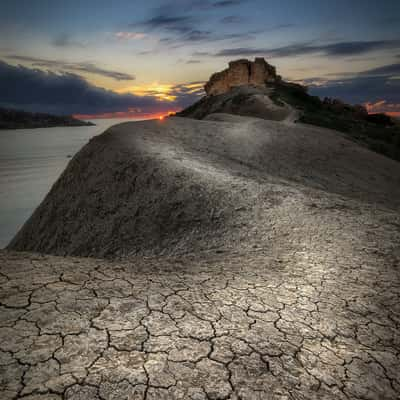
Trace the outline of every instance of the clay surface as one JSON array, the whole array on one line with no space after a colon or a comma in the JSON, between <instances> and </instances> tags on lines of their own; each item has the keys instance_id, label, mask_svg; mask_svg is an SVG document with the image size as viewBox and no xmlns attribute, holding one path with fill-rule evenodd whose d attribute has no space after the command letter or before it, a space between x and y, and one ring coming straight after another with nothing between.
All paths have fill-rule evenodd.
<instances>
[{"instance_id":1,"label":"clay surface","mask_svg":"<svg viewBox=\"0 0 400 400\"><path fill-rule=\"evenodd\" d=\"M394 400L400 397L400 259L400 164L348 141L336 132L294 123L289 117L283 123L216 113L201 121L181 118L116 125L89 143L73 160L40 207L10 245L12 250L0 251L0 398L37 400L204 399L237 400L292 399ZM43 251L68 257L38 254Z\"/></svg>"}]
</instances>

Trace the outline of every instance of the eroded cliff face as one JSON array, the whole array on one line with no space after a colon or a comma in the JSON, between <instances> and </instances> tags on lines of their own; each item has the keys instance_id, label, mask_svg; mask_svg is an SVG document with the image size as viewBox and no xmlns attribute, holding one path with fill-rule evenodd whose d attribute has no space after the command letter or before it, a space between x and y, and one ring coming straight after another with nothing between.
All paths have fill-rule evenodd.
<instances>
[{"instance_id":1,"label":"eroded cliff face","mask_svg":"<svg viewBox=\"0 0 400 400\"><path fill-rule=\"evenodd\" d=\"M264 86L270 82L275 82L281 79L276 73L275 67L267 63L264 58L255 58L254 62L244 59L234 61L230 62L228 68L220 72L214 73L206 84L205 89L207 95L218 95L228 92L231 88L244 85Z\"/></svg>"}]
</instances>

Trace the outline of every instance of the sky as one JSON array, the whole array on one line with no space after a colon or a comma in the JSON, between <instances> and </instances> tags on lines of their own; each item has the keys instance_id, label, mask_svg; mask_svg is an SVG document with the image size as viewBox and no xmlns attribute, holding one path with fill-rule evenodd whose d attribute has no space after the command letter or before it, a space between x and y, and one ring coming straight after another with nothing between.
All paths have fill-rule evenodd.
<instances>
[{"instance_id":1,"label":"sky","mask_svg":"<svg viewBox=\"0 0 400 400\"><path fill-rule=\"evenodd\" d=\"M353 104L364 104L370 112L386 112L400 116L400 0L282 0L278 1L256 0L141 0L0 0L0 107L16 108L31 111L104 117L149 117L176 111L192 103L204 95L203 86L212 73L226 68L229 61L240 58L265 57L284 79L306 84L312 94L339 98Z\"/></svg>"}]
</instances>

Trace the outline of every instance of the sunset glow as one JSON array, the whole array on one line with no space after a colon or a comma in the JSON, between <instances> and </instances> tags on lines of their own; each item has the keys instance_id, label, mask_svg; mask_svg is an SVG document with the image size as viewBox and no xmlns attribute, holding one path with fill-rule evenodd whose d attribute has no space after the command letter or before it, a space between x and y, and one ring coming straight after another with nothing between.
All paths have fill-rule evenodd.
<instances>
[{"instance_id":1,"label":"sunset glow","mask_svg":"<svg viewBox=\"0 0 400 400\"><path fill-rule=\"evenodd\" d=\"M160 100L171 102L176 100L176 96L172 94L173 92L174 85L166 84L160 84L156 82L149 85L137 86L129 86L129 87L117 90L118 93L130 93L139 96L151 96L156 98Z\"/></svg>"},{"instance_id":2,"label":"sunset glow","mask_svg":"<svg viewBox=\"0 0 400 400\"><path fill-rule=\"evenodd\" d=\"M395 117L399 117L400 115L400 104L392 104L388 103L384 100L381 100L374 103L366 102L365 106L369 114L378 113L385 113L388 115Z\"/></svg>"},{"instance_id":3,"label":"sunset glow","mask_svg":"<svg viewBox=\"0 0 400 400\"><path fill-rule=\"evenodd\" d=\"M321 97L338 98L350 104L371 104L372 112L385 112L396 116L400 111L400 25L394 17L400 15L400 4L398 0L368 1L368 7L361 1L338 0L334 2L301 2L289 0L271 4L261 0L198 1L192 0L153 0L143 3L126 0L118 0L107 6L94 0L46 1L43 5L43 12L38 12L37 2L32 1L21 4L21 0L1 0L0 21L2 28L0 39L0 78L4 77L0 105L29 111L117 118L158 117L169 110L180 110L194 103L204 94L203 85L214 72L224 70L230 61L246 58L263 57L278 70L284 79L309 86L309 93Z\"/></svg>"},{"instance_id":4,"label":"sunset glow","mask_svg":"<svg viewBox=\"0 0 400 400\"><path fill-rule=\"evenodd\" d=\"M158 119L162 120L166 117L173 116L180 110L176 110L174 111L165 111L154 113L146 113L138 111L124 112L105 113L99 114L74 114L73 117L84 120L101 119L110 119L115 118L122 119L143 120Z\"/></svg>"}]
</instances>

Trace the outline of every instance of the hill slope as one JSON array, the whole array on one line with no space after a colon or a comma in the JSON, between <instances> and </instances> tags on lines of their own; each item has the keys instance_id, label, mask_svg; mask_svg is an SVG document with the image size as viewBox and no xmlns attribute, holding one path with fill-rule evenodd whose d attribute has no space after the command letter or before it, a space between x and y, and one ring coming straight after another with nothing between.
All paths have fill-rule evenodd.
<instances>
[{"instance_id":1,"label":"hill slope","mask_svg":"<svg viewBox=\"0 0 400 400\"><path fill-rule=\"evenodd\" d=\"M115 126L91 141L75 156L43 202L10 244L10 249L36 251L64 255L115 257L137 254L175 254L204 251L219 251L279 245L279 239L296 229L292 240L303 240L303 235L318 234L320 224L326 219L325 208L362 209L377 205L388 210L398 210L400 205L400 164L374 153L344 138L336 132L305 125L220 114L216 114L203 121L184 118L170 118L164 121L130 122Z\"/></svg>"},{"instance_id":2,"label":"hill slope","mask_svg":"<svg viewBox=\"0 0 400 400\"><path fill-rule=\"evenodd\" d=\"M267 87L246 85L235 87L225 93L204 97L194 104L177 114L179 116L201 119L212 113L227 113L245 116L251 116L265 119L282 121L288 118L312 125L333 129L342 132L350 139L378 153L383 154L393 159L400 161L400 122L383 114L368 114L365 108L361 106L352 106L335 99L326 99L322 100L318 97L309 95L306 88L296 84L281 81L274 83L268 83Z\"/></svg>"}]
</instances>

